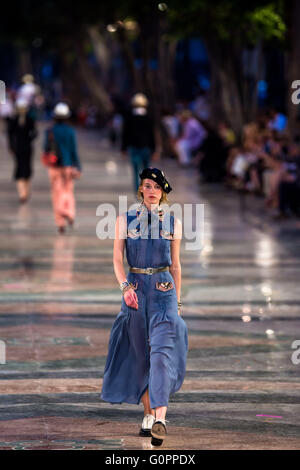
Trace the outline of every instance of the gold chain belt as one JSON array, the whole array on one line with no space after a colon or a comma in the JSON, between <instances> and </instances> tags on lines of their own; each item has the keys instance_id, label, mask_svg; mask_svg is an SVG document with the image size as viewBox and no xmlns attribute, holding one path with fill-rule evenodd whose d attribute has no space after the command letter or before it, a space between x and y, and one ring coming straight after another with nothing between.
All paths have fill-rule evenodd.
<instances>
[{"instance_id":1,"label":"gold chain belt","mask_svg":"<svg viewBox=\"0 0 300 470\"><path fill-rule=\"evenodd\" d=\"M137 273L149 274L151 275L157 272L168 271L169 271L169 266L165 266L167 267L153 268L152 267L146 268L140 268L130 267L129 270L130 272Z\"/></svg>"}]
</instances>

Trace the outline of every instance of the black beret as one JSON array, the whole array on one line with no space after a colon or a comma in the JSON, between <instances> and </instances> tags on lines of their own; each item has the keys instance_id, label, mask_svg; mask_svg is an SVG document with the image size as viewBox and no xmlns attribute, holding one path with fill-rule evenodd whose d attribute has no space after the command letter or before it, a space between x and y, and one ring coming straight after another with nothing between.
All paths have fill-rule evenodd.
<instances>
[{"instance_id":1,"label":"black beret","mask_svg":"<svg viewBox=\"0 0 300 470\"><path fill-rule=\"evenodd\" d=\"M166 179L163 172L160 170L156 168L151 168L151 167L143 170L139 175L141 179L142 180L148 178L146 179L151 179L159 184L164 191L164 192L169 193L172 189L170 185Z\"/></svg>"}]
</instances>

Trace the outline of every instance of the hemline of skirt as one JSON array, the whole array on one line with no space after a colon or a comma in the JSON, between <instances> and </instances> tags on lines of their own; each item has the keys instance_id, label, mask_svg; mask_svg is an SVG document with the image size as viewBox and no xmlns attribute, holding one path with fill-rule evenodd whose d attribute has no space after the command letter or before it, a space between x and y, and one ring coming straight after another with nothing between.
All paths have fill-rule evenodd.
<instances>
[{"instance_id":1,"label":"hemline of skirt","mask_svg":"<svg viewBox=\"0 0 300 470\"><path fill-rule=\"evenodd\" d=\"M135 405L139 405L140 403L140 401L127 399L126 398L120 401L120 399L116 399L110 398L109 399L105 398L101 395L100 394L100 398L104 401L109 403L113 405L116 404L121 404L125 403Z\"/></svg>"}]
</instances>

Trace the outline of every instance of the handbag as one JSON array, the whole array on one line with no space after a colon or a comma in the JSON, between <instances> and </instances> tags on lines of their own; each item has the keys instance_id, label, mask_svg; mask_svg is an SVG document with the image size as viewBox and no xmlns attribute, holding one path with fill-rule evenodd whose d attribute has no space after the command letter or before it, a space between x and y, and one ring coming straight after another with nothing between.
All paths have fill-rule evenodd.
<instances>
[{"instance_id":1,"label":"handbag","mask_svg":"<svg viewBox=\"0 0 300 470\"><path fill-rule=\"evenodd\" d=\"M41 160L45 167L56 167L61 166L61 161L57 144L55 140L54 134L53 130L49 130L48 133L48 138L47 147L46 149L41 156Z\"/></svg>"}]
</instances>

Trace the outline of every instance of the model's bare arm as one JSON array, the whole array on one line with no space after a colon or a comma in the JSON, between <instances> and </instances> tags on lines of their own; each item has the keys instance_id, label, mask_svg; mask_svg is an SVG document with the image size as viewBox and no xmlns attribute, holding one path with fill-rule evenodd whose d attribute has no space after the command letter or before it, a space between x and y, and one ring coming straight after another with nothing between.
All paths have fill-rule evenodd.
<instances>
[{"instance_id":1,"label":"model's bare arm","mask_svg":"<svg viewBox=\"0 0 300 470\"><path fill-rule=\"evenodd\" d=\"M176 292L177 296L177 300L179 301L181 296L181 275L180 252L180 247L182 236L182 225L180 219L175 219L174 230L174 239L171 243L171 254L172 264L169 269L175 283Z\"/></svg>"},{"instance_id":2,"label":"model's bare arm","mask_svg":"<svg viewBox=\"0 0 300 470\"><path fill-rule=\"evenodd\" d=\"M113 254L113 259L114 271L117 279L120 284L126 280L126 276L124 266L124 251L125 241L124 237L126 233L126 227L123 214L117 217L115 228L115 234ZM133 308L138 308L138 299L134 289L130 289L124 293L124 297L125 303L129 306Z\"/></svg>"},{"instance_id":3,"label":"model's bare arm","mask_svg":"<svg viewBox=\"0 0 300 470\"><path fill-rule=\"evenodd\" d=\"M125 233L122 229L122 225L124 219L122 215L117 217L115 228L115 235L113 253L113 259L114 271L119 284L126 281L126 276L124 268L124 253L125 239L120 236Z\"/></svg>"}]
</instances>

